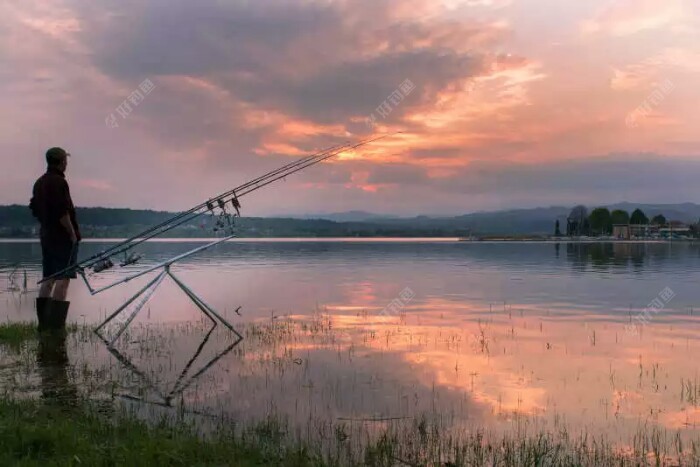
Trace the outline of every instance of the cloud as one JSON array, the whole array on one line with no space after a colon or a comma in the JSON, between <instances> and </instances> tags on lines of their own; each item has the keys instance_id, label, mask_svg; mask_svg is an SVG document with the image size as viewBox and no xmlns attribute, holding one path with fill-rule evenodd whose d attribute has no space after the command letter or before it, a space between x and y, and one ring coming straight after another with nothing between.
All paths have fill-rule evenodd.
<instances>
[{"instance_id":1,"label":"cloud","mask_svg":"<svg viewBox=\"0 0 700 467\"><path fill-rule=\"evenodd\" d=\"M618 0L599 11L595 18L584 22L582 27L584 32L589 34L603 32L615 36L627 36L662 29L670 29L674 32L685 33L689 32L693 10L692 3L687 0L668 0L661 2L654 0Z\"/></svg>"},{"instance_id":2,"label":"cloud","mask_svg":"<svg viewBox=\"0 0 700 467\"><path fill-rule=\"evenodd\" d=\"M417 164L369 164L361 162L334 166L332 176L327 176L327 171L302 176L303 180L314 182L306 188L326 196L352 189L359 190L370 186L392 202L401 199L405 200L404 204L391 210L405 214L415 211L441 213L469 212L481 209L497 209L510 206L513 199L518 199L518 206L525 207L556 204L561 205L624 201L655 202L661 198L671 202L682 202L700 197L700 189L693 181L700 177L700 160L693 157L675 159L656 154L609 154L611 155L555 161L547 164L490 162L480 161L432 177L430 167ZM440 208L430 207L437 198L444 201ZM389 207L380 202L372 204L379 210ZM676 187L672 193L668 193L668 186Z\"/></svg>"},{"instance_id":3,"label":"cloud","mask_svg":"<svg viewBox=\"0 0 700 467\"><path fill-rule=\"evenodd\" d=\"M667 48L641 61L612 69L611 89L624 91L641 89L648 91L653 85L661 83L670 76L680 73L691 73L696 74L700 72L700 53L687 49L686 48Z\"/></svg>"},{"instance_id":4,"label":"cloud","mask_svg":"<svg viewBox=\"0 0 700 467\"><path fill-rule=\"evenodd\" d=\"M105 180L97 179L79 179L76 181L78 186L84 187L95 190L104 191L113 191L114 189L113 185L109 181Z\"/></svg>"},{"instance_id":5,"label":"cloud","mask_svg":"<svg viewBox=\"0 0 700 467\"><path fill-rule=\"evenodd\" d=\"M364 121L407 78L416 84L416 90L381 123L387 125L412 125L404 121L414 109L431 107L442 93L473 77L490 73L498 58L477 52L477 47L496 42L509 32L503 24L438 16L427 22L403 3L395 0L352 2L301 2L291 1L223 3L211 0L192 4L188 2L106 2L99 5L76 3L81 41L91 47L92 66L126 89L147 77L159 83L159 89L138 112L143 132L159 139L165 147L190 148L207 146L203 162L226 163L221 150L227 147L236 152L299 154L337 141L355 133L367 133ZM325 130L291 133L288 129L305 127ZM411 4L418 10L431 2L415 1Z\"/></svg>"},{"instance_id":6,"label":"cloud","mask_svg":"<svg viewBox=\"0 0 700 467\"><path fill-rule=\"evenodd\" d=\"M602 34L564 35L554 15L531 16L537 1L444 0L272 0L266 1L102 0L93 2L31 0L0 4L0 60L0 96L10 117L0 121L0 146L6 165L14 167L0 183L3 202L24 202L26 187L42 169L42 154L48 146L65 145L76 155L70 174L75 180L75 196L93 204L179 209L300 156L331 145L401 130L401 134L370 145L289 181L272 194L259 194L260 212L280 212L280 199L299 211L326 211L375 206L400 210L407 198L418 199L428 212L432 206L460 211L481 205L515 205L563 190L557 181L580 168L561 162L579 154L642 153L668 154L670 160L697 153L693 77L697 70L698 47L680 27L690 21L677 13L695 8L687 2L645 3L638 9L625 1L610 9L600 0L584 8L600 12L593 20ZM625 127L625 116L641 104L659 80L672 80L674 91L636 133ZM106 127L105 120L146 77L157 86L115 129ZM383 118L376 110L408 78L416 87ZM529 172L534 166L543 174L550 167L562 175L548 178ZM589 189L572 181L569 190L589 196ZM377 118L374 127L365 123L373 112ZM645 17L662 18L663 28Z\"/></svg>"}]
</instances>

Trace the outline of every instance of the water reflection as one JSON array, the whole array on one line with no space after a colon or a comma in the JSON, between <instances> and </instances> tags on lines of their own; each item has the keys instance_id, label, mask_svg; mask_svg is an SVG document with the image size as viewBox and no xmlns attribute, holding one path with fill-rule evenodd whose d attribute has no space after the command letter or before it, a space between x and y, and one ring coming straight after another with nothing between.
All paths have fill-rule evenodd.
<instances>
[{"instance_id":1,"label":"water reflection","mask_svg":"<svg viewBox=\"0 0 700 467\"><path fill-rule=\"evenodd\" d=\"M142 341L138 340L133 341L121 351L102 334L96 333L97 337L103 342L108 352L127 370L139 380L138 388L139 396L132 393L115 393L119 397L171 407L174 400L178 397L207 372L213 369L217 363L242 342L242 337L231 331L229 337L234 340L220 351L206 357L202 356L204 350L217 329L218 323L213 323L201 339L193 353L186 361L174 382L166 383L164 388L161 369L153 370L153 360L147 359L139 364L137 359L129 355L129 351L137 347L137 351L143 351ZM174 350L177 355L182 353L179 343ZM143 396L146 395L158 398L154 400ZM178 341L181 341L183 336L177 336ZM219 340L230 340L219 336ZM171 361L170 368L174 367Z\"/></svg>"},{"instance_id":2,"label":"water reflection","mask_svg":"<svg viewBox=\"0 0 700 467\"><path fill-rule=\"evenodd\" d=\"M55 332L39 333L36 359L41 381L41 396L45 401L64 406L76 406L78 399L78 389L69 376L70 365L66 347L66 332Z\"/></svg>"},{"instance_id":3,"label":"water reflection","mask_svg":"<svg viewBox=\"0 0 700 467\"><path fill-rule=\"evenodd\" d=\"M307 433L345 421L356 434L391 427L395 429L425 418L449 435L472 430L507 432L524 427L553 430L565 427L570 432L604 433L613 441L627 442L645 425L674 430L686 441L698 435L700 392L695 373L694 355L700 350L700 341L691 330L698 327L698 318L690 316L683 326L648 326L639 337L625 333L624 326L597 313L561 316L549 314L543 308L518 304L496 309L468 302L458 306L448 300L436 299L410 305L400 316L383 316L373 312L347 309L343 303L328 304L323 313L311 317L304 315L254 321L245 326L246 339L214 366L192 374L207 374L194 384L175 382L172 391L181 395L178 405L197 413L225 413L244 425L272 417L283 421L292 433ZM152 369L142 373L156 375L166 372L153 355L145 359ZM183 332L170 334L179 347L186 341Z\"/></svg>"},{"instance_id":4,"label":"water reflection","mask_svg":"<svg viewBox=\"0 0 700 467\"><path fill-rule=\"evenodd\" d=\"M695 355L700 351L700 325L696 311L700 302L700 250L697 244L581 243L506 244L492 243L304 243L229 244L179 266L178 270L201 296L246 335L241 343L223 329L212 329L176 287L165 285L114 349L89 339L68 346L68 354L76 367L94 369L100 378L93 386L127 398L231 416L243 425L273 416L286 420L290 433L333 437L329 431L336 423L347 423L356 435L429 418L451 433L480 429L499 431L536 427L553 430L585 431L626 442L645 424L678 431L682 440L696 438L700 421L700 393ZM73 319L97 323L141 286L137 285L95 298L75 287ZM667 286L676 297L636 335L627 334L624 326ZM407 286L415 293L413 300L394 317L379 314ZM148 262L172 256L190 245L148 244ZM0 245L0 255L31 256L21 244L11 251ZM20 316L32 316L28 310L7 299L6 309ZM241 317L230 304L243 304Z\"/></svg>"},{"instance_id":5,"label":"water reflection","mask_svg":"<svg viewBox=\"0 0 700 467\"><path fill-rule=\"evenodd\" d=\"M696 261L700 256L700 245L696 242L681 244L641 242L617 242L609 243L595 242L591 243L575 242L568 242L566 246L567 259L571 263L573 268L580 271L584 271L589 267L595 270L610 270L630 268L634 272L645 272L645 266L652 264L657 267L665 263ZM560 244L555 245L555 257L559 257Z\"/></svg>"},{"instance_id":6,"label":"water reflection","mask_svg":"<svg viewBox=\"0 0 700 467\"><path fill-rule=\"evenodd\" d=\"M228 312L228 318L239 320L230 305L234 298L247 319L280 314L310 312L325 303L343 300L347 306L365 306L354 302L360 288L371 288L374 297L369 305L381 308L394 299L400 290L409 287L420 297L448 297L458 302L465 299L495 303L552 303L552 313L563 304L562 311L597 308L604 312L643 307L662 289L670 285L686 307L694 306L699 296L695 285L700 277L700 246L696 243L489 243L485 242L421 243L288 242L236 243L231 242L178 265L175 271L215 309ZM71 289L73 311L69 319L79 322L97 323L137 291L149 278L145 278L92 298L80 283ZM31 279L38 276L38 255L33 244L10 244L0 242L0 262L26 265ZM162 304L152 307L151 322L180 321L191 317L181 311L181 294L160 291ZM145 265L156 263L191 248L193 244L168 242L144 244ZM30 319L33 315L30 301L14 301L11 294L4 294L8 319ZM85 243L85 255L104 250L104 243ZM108 272L104 279L109 282L122 271L117 268Z\"/></svg>"}]
</instances>

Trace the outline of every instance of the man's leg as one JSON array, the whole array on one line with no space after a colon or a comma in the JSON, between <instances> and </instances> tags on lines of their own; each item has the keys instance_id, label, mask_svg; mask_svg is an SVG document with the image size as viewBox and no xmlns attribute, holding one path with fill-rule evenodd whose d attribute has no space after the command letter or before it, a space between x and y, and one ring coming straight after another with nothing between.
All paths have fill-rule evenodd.
<instances>
[{"instance_id":1,"label":"man's leg","mask_svg":"<svg viewBox=\"0 0 700 467\"><path fill-rule=\"evenodd\" d=\"M54 273L55 263L51 250L46 240L42 236L41 240L42 262L43 278L49 277ZM49 279L41 284L39 290L38 298L50 298L55 283L54 279Z\"/></svg>"},{"instance_id":2,"label":"man's leg","mask_svg":"<svg viewBox=\"0 0 700 467\"><path fill-rule=\"evenodd\" d=\"M42 283L39 290L39 294L36 300L36 307L38 326L38 331L44 331L47 327L50 310L52 301L51 296L54 286L54 280L49 280Z\"/></svg>"},{"instance_id":3,"label":"man's leg","mask_svg":"<svg viewBox=\"0 0 700 467\"><path fill-rule=\"evenodd\" d=\"M75 278L76 274L75 270L71 270L64 275L56 279L53 290L48 324L51 329L58 330L65 329L65 324L70 304L66 299L71 278ZM54 274L76 264L78 244L67 244L55 245L53 252L56 261Z\"/></svg>"},{"instance_id":4,"label":"man's leg","mask_svg":"<svg viewBox=\"0 0 700 467\"><path fill-rule=\"evenodd\" d=\"M52 297L54 301L66 301L69 286L70 282L70 279L59 279L55 281L55 284Z\"/></svg>"},{"instance_id":5,"label":"man's leg","mask_svg":"<svg viewBox=\"0 0 700 467\"><path fill-rule=\"evenodd\" d=\"M36 309L38 325L38 330L43 331L50 328L49 323L49 318L52 301L51 296L53 292L55 282L52 278L41 283L36 301ZM46 241L42 238L41 242L43 278L49 277L55 272L51 252L47 247Z\"/></svg>"},{"instance_id":6,"label":"man's leg","mask_svg":"<svg viewBox=\"0 0 700 467\"><path fill-rule=\"evenodd\" d=\"M54 281L53 279L45 281L41 284L38 295L41 298L50 298L54 287Z\"/></svg>"},{"instance_id":7,"label":"man's leg","mask_svg":"<svg viewBox=\"0 0 700 467\"><path fill-rule=\"evenodd\" d=\"M70 280L69 278L62 278L55 281L50 311L48 314L48 327L53 330L61 330L65 329L65 324L70 304L66 299Z\"/></svg>"}]
</instances>

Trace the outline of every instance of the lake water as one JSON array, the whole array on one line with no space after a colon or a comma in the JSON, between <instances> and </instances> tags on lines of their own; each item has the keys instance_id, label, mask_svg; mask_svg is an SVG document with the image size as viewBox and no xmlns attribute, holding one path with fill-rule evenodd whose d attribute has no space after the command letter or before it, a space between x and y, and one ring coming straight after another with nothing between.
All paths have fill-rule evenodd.
<instances>
[{"instance_id":1,"label":"lake water","mask_svg":"<svg viewBox=\"0 0 700 467\"><path fill-rule=\"evenodd\" d=\"M207 320L176 286L166 280L113 348L86 334L68 340L68 368L57 378L98 394L161 403L198 413L224 415L244 425L272 416L285 420L289 431L297 437L324 437L339 422L366 432L427 418L449 431L569 430L603 435L624 445L641 429L656 427L689 439L697 436L700 425L700 381L698 358L700 351L700 243L492 243L445 241L338 241L232 241L173 266L173 272L245 335L240 344L223 325L211 331ZM3 320L33 319L33 293L8 292L8 270L15 264L26 270L31 288L39 273L40 248L37 243L0 242ZM144 277L93 297L79 280L72 284L70 320L95 325L148 281ZM173 241L146 243L139 251L145 255L144 265L155 264L199 244ZM44 391L52 380L40 367L12 383L26 383L29 390ZM104 249L102 242L82 244L82 258ZM103 284L126 273L117 267L95 279Z\"/></svg>"}]
</instances>

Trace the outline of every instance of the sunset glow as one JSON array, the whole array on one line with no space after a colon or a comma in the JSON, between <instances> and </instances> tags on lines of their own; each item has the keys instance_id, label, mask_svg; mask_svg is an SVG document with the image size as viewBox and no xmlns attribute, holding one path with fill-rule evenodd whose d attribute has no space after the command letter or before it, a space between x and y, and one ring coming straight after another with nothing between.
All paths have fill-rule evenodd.
<instances>
[{"instance_id":1,"label":"sunset glow","mask_svg":"<svg viewBox=\"0 0 700 467\"><path fill-rule=\"evenodd\" d=\"M0 91L7 117L0 125L4 163L14 168L4 174L0 193L5 203L26 203L27 185L41 169L43 150L52 145L66 146L74 155L70 170L77 204L177 210L274 167L279 163L331 145L399 131L404 133L342 156L336 162L295 177L283 186L258 196L251 214L279 213L280 198L291 213L362 209L403 214L424 212L450 214L509 207L585 203L694 201L700 196L699 185L686 183L700 175L700 141L697 137L700 4L692 0L620 0L612 1L534 0L462 1L402 0L227 2L92 2L31 0L0 5L0 56L3 62ZM115 129L104 122L145 78L157 86ZM650 176L625 179L609 169L621 163ZM585 181L593 177L610 187L592 191ZM407 80L415 86L409 92L395 94Z\"/></svg>"}]
</instances>

